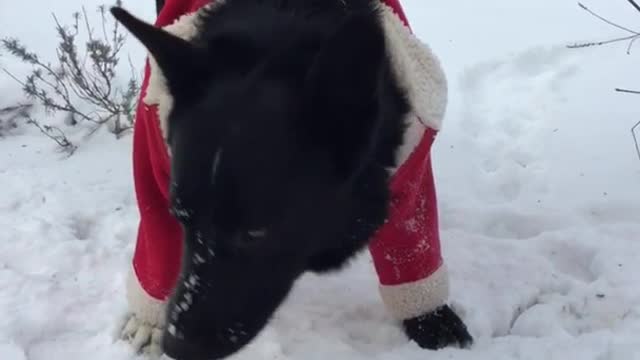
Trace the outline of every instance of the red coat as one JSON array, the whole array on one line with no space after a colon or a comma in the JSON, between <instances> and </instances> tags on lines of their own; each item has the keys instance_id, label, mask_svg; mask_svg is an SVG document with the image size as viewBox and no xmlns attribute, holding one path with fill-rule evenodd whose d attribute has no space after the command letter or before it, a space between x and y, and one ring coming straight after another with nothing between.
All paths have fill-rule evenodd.
<instances>
[{"instance_id":1,"label":"red coat","mask_svg":"<svg viewBox=\"0 0 640 360\"><path fill-rule=\"evenodd\" d=\"M379 230L369 247L379 279L382 298L392 313L399 319L407 319L431 311L445 303L448 291L448 281L441 255L435 190L430 158L430 152L437 130L424 126L418 128L417 144L411 144L407 155L393 176L390 186L392 197L389 222ZM159 124L157 106L140 101L136 116L133 150L133 158L135 190L140 214L140 222L133 262L134 271L129 289L129 300L132 310L140 315L150 312L150 304L155 304L154 310L168 298L180 271L182 233L180 225L169 213L168 193L170 168L169 157ZM164 27L173 23L179 16L196 11L209 0L167 0L156 22L156 26ZM408 28L407 20L398 0L383 1ZM146 65L141 99L145 98L149 82L150 68ZM157 313L152 318L161 318Z\"/></svg>"}]
</instances>

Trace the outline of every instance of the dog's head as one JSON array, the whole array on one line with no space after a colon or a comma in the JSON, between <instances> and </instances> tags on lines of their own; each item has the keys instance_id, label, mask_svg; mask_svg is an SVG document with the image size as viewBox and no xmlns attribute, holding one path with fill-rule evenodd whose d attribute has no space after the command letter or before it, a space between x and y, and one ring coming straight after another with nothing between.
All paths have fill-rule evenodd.
<instances>
[{"instance_id":1,"label":"dog's head","mask_svg":"<svg viewBox=\"0 0 640 360\"><path fill-rule=\"evenodd\" d=\"M296 278L311 267L320 269L323 254L335 254L341 258L324 259L329 264L344 262L354 251L339 251L350 246L342 243L356 222L369 236L386 217L386 172L374 163L375 146L381 124L381 80L386 59L384 35L375 15L370 12L349 16L329 37L314 45L294 41L282 51L265 51L240 34L228 33L207 39L204 43L187 42L135 18L122 9L114 8L112 13L149 51L162 71L174 101L169 118L168 142L171 152L171 212L183 224L184 242L181 277L169 305L163 345L168 355L183 359L204 359L221 358L235 352L256 336L289 292ZM374 176L362 176L371 168L379 169ZM365 207L368 215L359 213Z\"/></svg>"}]
</instances>

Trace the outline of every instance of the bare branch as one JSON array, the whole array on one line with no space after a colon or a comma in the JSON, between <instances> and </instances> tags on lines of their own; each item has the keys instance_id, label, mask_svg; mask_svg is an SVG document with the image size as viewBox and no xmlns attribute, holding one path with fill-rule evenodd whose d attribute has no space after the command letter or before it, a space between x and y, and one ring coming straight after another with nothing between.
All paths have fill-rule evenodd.
<instances>
[{"instance_id":1,"label":"bare branch","mask_svg":"<svg viewBox=\"0 0 640 360\"><path fill-rule=\"evenodd\" d=\"M3 115L9 113L23 112L28 110L32 108L33 104L26 103L24 104L19 104L2 108L0 108L0 115Z\"/></svg>"},{"instance_id":2,"label":"bare branch","mask_svg":"<svg viewBox=\"0 0 640 360\"><path fill-rule=\"evenodd\" d=\"M17 119L25 118L24 117L29 114L29 113L32 108L32 104L28 103L20 103L15 105L2 108L0 108L0 139L4 136L6 131L9 131L18 127Z\"/></svg>"},{"instance_id":3,"label":"bare branch","mask_svg":"<svg viewBox=\"0 0 640 360\"><path fill-rule=\"evenodd\" d=\"M639 13L640 11L640 6L635 2L637 1L631 0L627 0Z\"/></svg>"},{"instance_id":4,"label":"bare branch","mask_svg":"<svg viewBox=\"0 0 640 360\"><path fill-rule=\"evenodd\" d=\"M620 29L636 35L640 35L640 33L620 25L609 20L596 13L588 8L588 7L581 3L578 3L579 6L593 16L610 25Z\"/></svg>"},{"instance_id":5,"label":"bare branch","mask_svg":"<svg viewBox=\"0 0 640 360\"><path fill-rule=\"evenodd\" d=\"M606 23L612 26L632 34L632 35L600 42L582 43L567 46L570 48L580 48L603 45L629 40L626 52L630 55L631 49L640 36L640 33L613 22L594 12L581 3L578 3L579 6L593 16ZM640 127L640 121L631 128L631 130L638 156L640 159L640 143L639 136L637 131ZM619 88L615 88L616 93L617 92L640 95L640 91ZM640 12L640 5L634 0L627 0L635 9L636 11Z\"/></svg>"},{"instance_id":6,"label":"bare branch","mask_svg":"<svg viewBox=\"0 0 640 360\"><path fill-rule=\"evenodd\" d=\"M0 45L24 62L32 66L32 73L23 80L16 77L6 69L1 69L21 85L25 94L42 104L45 110L50 113L60 111L68 113L72 119L67 125L75 125L76 119L92 123L91 132L95 131L104 123L117 137L133 127L136 99L141 88L130 60L132 71L129 81L120 85L117 72L126 37L121 32L117 22L106 15L106 5L98 6L99 28L92 28L86 8L82 7L80 12L72 13L73 21L69 27L62 24L56 15L52 14L58 41L55 55L57 63L53 65L42 60L37 54L29 52L18 40L9 38L1 39ZM65 145L62 129L41 125L32 118L29 123L38 126L41 132L58 141L60 146ZM86 32L88 40L81 52L77 43L80 32Z\"/></svg>"},{"instance_id":7,"label":"bare branch","mask_svg":"<svg viewBox=\"0 0 640 360\"><path fill-rule=\"evenodd\" d=\"M631 43L637 39L640 35L633 35L604 41L584 43L578 43L570 45L567 45L568 48L576 49L577 48L584 48L588 47L597 46L607 45L613 43L631 40ZM627 51L629 51L630 45L628 49Z\"/></svg>"},{"instance_id":8,"label":"bare branch","mask_svg":"<svg viewBox=\"0 0 640 360\"><path fill-rule=\"evenodd\" d=\"M632 134L634 139L635 144L637 153L639 158L640 158L640 142L638 138L637 131L636 131L639 127L640 129L640 121L634 125L631 129Z\"/></svg>"},{"instance_id":9,"label":"bare branch","mask_svg":"<svg viewBox=\"0 0 640 360\"><path fill-rule=\"evenodd\" d=\"M14 80L18 83L23 86L26 86L26 84L19 79L14 75L6 69L4 68L2 68L3 72L5 73Z\"/></svg>"},{"instance_id":10,"label":"bare branch","mask_svg":"<svg viewBox=\"0 0 640 360\"><path fill-rule=\"evenodd\" d=\"M604 17L593 11L583 4L579 2L579 7L586 11L593 16L602 21L612 26L632 34L633 35L611 39L597 42L593 42L577 43L566 46L573 49L590 47L595 46L599 46L611 44L624 41L630 41L627 47L627 54L631 54L631 49L640 36L640 33L635 31L631 29L620 25ZM635 5L635 0L627 0L634 3Z\"/></svg>"},{"instance_id":11,"label":"bare branch","mask_svg":"<svg viewBox=\"0 0 640 360\"><path fill-rule=\"evenodd\" d=\"M31 124L40 130L41 133L55 142L66 152L68 152L69 156L73 154L77 148L66 136L64 132L60 129L58 127L46 125L42 125L37 121L30 116L31 115L26 115L25 118L29 124Z\"/></svg>"},{"instance_id":12,"label":"bare branch","mask_svg":"<svg viewBox=\"0 0 640 360\"><path fill-rule=\"evenodd\" d=\"M640 91L632 90L622 89L620 88L616 88L615 91L625 93L636 94L640 94Z\"/></svg>"},{"instance_id":13,"label":"bare branch","mask_svg":"<svg viewBox=\"0 0 640 360\"><path fill-rule=\"evenodd\" d=\"M630 55L631 53L631 49L635 43L638 39L640 37L634 37L629 43L626 51L627 55Z\"/></svg>"}]
</instances>

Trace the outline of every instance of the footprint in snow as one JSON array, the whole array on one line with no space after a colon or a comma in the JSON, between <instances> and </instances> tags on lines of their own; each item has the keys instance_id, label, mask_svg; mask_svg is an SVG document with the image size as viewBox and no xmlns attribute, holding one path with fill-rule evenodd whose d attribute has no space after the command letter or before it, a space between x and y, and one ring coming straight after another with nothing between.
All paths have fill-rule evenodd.
<instances>
[{"instance_id":1,"label":"footprint in snow","mask_svg":"<svg viewBox=\"0 0 640 360\"><path fill-rule=\"evenodd\" d=\"M485 187L479 193L485 200L493 202L511 202L520 198L523 193L545 195L547 186L545 180L546 163L542 155L549 137L553 136L558 127L556 111L565 103L564 85L569 83L578 71L577 60L569 49L556 47L546 48L542 47L532 49L492 61L478 64L466 70L461 76L459 87L461 94L461 117L458 125L475 154L473 158L478 168L484 171L483 182L478 186Z\"/></svg>"}]
</instances>

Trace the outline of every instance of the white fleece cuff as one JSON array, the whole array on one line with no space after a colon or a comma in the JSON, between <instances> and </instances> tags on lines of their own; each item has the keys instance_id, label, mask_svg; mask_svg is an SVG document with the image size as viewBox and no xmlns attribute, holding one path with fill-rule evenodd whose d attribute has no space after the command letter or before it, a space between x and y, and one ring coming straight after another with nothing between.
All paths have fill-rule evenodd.
<instances>
[{"instance_id":1,"label":"white fleece cuff","mask_svg":"<svg viewBox=\"0 0 640 360\"><path fill-rule=\"evenodd\" d=\"M399 320L405 320L417 317L433 311L445 304L448 298L449 292L449 286L448 273L444 263L439 269L427 278L414 282L397 285L380 285L379 290L384 303L393 316Z\"/></svg>"},{"instance_id":2,"label":"white fleece cuff","mask_svg":"<svg viewBox=\"0 0 640 360\"><path fill-rule=\"evenodd\" d=\"M167 303L151 297L141 286L135 274L135 271L132 266L129 272L126 287L126 294L129 306L129 310L141 321L151 326L160 327L165 324Z\"/></svg>"}]
</instances>

